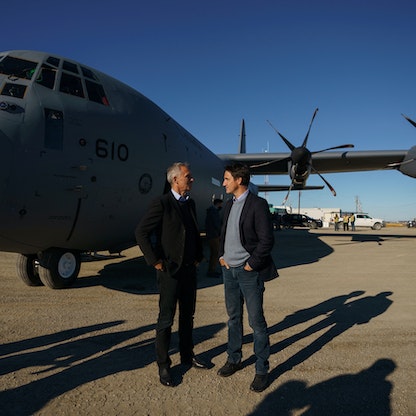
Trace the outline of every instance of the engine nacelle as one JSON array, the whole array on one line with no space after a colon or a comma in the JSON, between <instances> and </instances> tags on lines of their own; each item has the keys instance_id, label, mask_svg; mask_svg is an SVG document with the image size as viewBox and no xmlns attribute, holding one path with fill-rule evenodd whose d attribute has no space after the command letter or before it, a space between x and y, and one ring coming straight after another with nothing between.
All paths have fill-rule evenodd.
<instances>
[{"instance_id":1,"label":"engine nacelle","mask_svg":"<svg viewBox=\"0 0 416 416\"><path fill-rule=\"evenodd\" d=\"M416 178L416 146L413 146L407 153L400 167L399 166L399 171L408 176L413 177L411 178Z\"/></svg>"}]
</instances>

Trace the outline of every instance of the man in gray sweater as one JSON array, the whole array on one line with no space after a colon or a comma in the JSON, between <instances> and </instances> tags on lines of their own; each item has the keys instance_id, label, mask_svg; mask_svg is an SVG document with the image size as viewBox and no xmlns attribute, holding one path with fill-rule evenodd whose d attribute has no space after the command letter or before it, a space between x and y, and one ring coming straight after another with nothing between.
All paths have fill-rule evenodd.
<instances>
[{"instance_id":1,"label":"man in gray sweater","mask_svg":"<svg viewBox=\"0 0 416 416\"><path fill-rule=\"evenodd\" d=\"M263 308L264 281L273 279L278 276L271 254L274 242L270 213L267 201L250 192L248 188L250 177L249 167L241 164L235 164L225 168L223 185L227 194L232 194L233 198L227 202L224 211L224 218L220 240L220 263L222 267L224 283L226 309L229 318L228 323L228 330L227 363L217 372L220 376L229 377L241 368L243 331L243 304L246 303L249 321L254 333L254 352L256 356L256 375L249 389L258 392L264 391L268 384L269 359L270 351L269 336Z\"/></svg>"}]
</instances>

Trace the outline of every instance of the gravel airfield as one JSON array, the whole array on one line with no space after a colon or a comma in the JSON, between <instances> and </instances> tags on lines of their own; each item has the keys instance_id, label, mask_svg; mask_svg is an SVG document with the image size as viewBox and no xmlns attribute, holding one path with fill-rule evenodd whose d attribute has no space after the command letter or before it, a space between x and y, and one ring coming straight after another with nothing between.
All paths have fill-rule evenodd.
<instances>
[{"instance_id":1,"label":"gravel airfield","mask_svg":"<svg viewBox=\"0 0 416 416\"><path fill-rule=\"evenodd\" d=\"M254 361L251 331L246 318L243 368L229 378L218 377L217 371L226 361L227 332L222 279L206 277L207 262L200 264L194 337L196 354L212 365L209 370L187 369L180 366L175 323L172 347L172 374L178 386L171 388L160 385L154 357L154 337L158 298L154 272L146 266L137 246L114 257L103 253L85 257L75 286L62 290L26 286L17 278L15 270L16 254L0 252L0 415L206 415L353 416L416 415L416 291L415 276L416 230L402 227L389 227L378 231L359 229L355 232L298 229L275 232L276 242L273 255L279 268L280 278L266 283L265 314L269 326L271 347L269 387L262 393L250 392L249 386L254 376Z\"/></svg>"}]
</instances>

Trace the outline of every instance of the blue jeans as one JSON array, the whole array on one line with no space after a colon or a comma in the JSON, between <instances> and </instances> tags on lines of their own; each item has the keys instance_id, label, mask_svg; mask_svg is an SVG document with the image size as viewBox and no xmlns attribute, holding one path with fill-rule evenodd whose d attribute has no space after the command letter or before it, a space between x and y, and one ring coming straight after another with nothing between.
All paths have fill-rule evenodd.
<instances>
[{"instance_id":1,"label":"blue jeans","mask_svg":"<svg viewBox=\"0 0 416 416\"><path fill-rule=\"evenodd\" d=\"M258 273L254 271L246 271L243 266L229 269L222 267L225 295L225 301L227 313L229 318L228 323L228 345L227 350L228 358L228 362L236 364L241 362L242 356L243 328L243 306L245 301L248 314L248 318L250 326L253 330L254 348L254 353L256 356L256 365L255 363L256 374L267 374L269 369L269 361L270 351L269 336L266 322L264 317L263 306L264 283L259 277Z\"/></svg>"}]
</instances>

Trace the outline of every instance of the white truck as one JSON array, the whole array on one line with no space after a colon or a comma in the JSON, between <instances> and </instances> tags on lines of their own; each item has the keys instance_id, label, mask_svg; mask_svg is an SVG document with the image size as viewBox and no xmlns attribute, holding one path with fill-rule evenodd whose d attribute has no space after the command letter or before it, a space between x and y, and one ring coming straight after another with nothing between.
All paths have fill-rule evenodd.
<instances>
[{"instance_id":1,"label":"white truck","mask_svg":"<svg viewBox=\"0 0 416 416\"><path fill-rule=\"evenodd\" d=\"M374 218L368 215L369 214L360 213L356 213L355 216L355 226L358 227L370 227L374 230L379 230L384 226L384 222L382 219Z\"/></svg>"}]
</instances>

